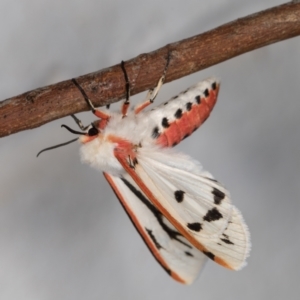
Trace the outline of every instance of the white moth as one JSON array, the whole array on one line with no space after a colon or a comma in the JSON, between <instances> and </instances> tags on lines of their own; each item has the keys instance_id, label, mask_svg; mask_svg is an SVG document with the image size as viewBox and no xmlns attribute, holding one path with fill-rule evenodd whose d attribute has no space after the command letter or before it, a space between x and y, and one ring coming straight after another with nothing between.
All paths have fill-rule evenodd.
<instances>
[{"instance_id":1,"label":"white moth","mask_svg":"<svg viewBox=\"0 0 300 300\"><path fill-rule=\"evenodd\" d=\"M164 75L154 90L149 91L146 101L127 113L129 103L128 99L124 102L121 113L111 113L94 109L90 101L77 82L73 80L91 106L94 114L99 118L81 134L79 139L82 144L80 151L82 161L102 171L138 231L155 258L168 273L177 281L188 284L192 283L208 258L229 269L238 270L244 266L250 250L250 239L247 227L240 213L231 203L229 192L209 173L205 171L199 163L188 156L170 149L198 128L208 117L216 102L219 89L219 81L215 78L210 78L191 87L170 100L150 111L144 110L154 99L164 80ZM83 129L79 120L74 116L77 123Z\"/></svg>"}]
</instances>

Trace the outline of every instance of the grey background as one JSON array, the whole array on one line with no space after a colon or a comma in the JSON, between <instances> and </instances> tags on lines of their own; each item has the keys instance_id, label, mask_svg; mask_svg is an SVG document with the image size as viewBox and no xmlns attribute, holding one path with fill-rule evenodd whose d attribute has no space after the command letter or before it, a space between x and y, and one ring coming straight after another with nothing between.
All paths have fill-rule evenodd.
<instances>
[{"instance_id":1,"label":"grey background","mask_svg":"<svg viewBox=\"0 0 300 300\"><path fill-rule=\"evenodd\" d=\"M198 280L191 286L183 286L171 280L156 262L133 227L102 175L80 162L76 143L48 153L37 159L35 155L40 149L74 138L71 134L59 128L64 123L74 126L70 117L46 125L37 129L16 134L0 140L0 192L0 299L182 299L295 299L299 297L300 239L299 203L300 154L300 96L300 38L294 38L243 55L203 71L165 85L159 96L159 100L165 100L207 76L216 75L222 79L219 100L211 116L202 128L176 148L196 158L230 190L235 204L243 213L251 232L253 248L246 268L239 272L231 272L209 261ZM0 32L1 38L0 99L4 99L32 89L101 69L181 39L206 31L224 23L281 3L274 0L231 1L177 0L130 1L18 0L0 0ZM90 112L78 115L87 123L94 119ZM141 101L145 95L140 94L132 100ZM119 110L119 103L112 107Z\"/></svg>"}]
</instances>

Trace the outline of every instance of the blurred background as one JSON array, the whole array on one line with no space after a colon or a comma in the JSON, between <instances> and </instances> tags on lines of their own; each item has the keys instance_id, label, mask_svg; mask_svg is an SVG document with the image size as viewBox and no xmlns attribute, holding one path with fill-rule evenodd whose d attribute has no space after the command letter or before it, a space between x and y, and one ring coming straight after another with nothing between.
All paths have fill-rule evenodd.
<instances>
[{"instance_id":1,"label":"blurred background","mask_svg":"<svg viewBox=\"0 0 300 300\"><path fill-rule=\"evenodd\" d=\"M36 129L19 133L0 139L0 299L36 300L71 299L293 299L299 298L300 206L300 117L300 38L296 37L240 56L200 72L165 85L158 97L158 101L165 100L208 76L215 75L221 78L222 83L218 102L212 114L203 127L176 148L195 158L231 191L233 202L242 212L251 232L253 249L246 268L239 272L228 271L209 261L199 279L191 286L183 286L172 280L156 262L135 230L101 173L80 163L77 143L43 154L37 160L36 153L46 147L72 139L73 135L59 127L63 123L75 127L70 117L53 122ZM195 35L241 17L283 3L277 0L228 1L180 0L149 1L131 0L46 1L32 0L0 0L0 64L0 100L5 99L33 89L98 70L156 49L172 42ZM87 124L95 118L90 112L77 115ZM140 94L133 98L133 102L141 101L146 94ZM118 111L120 102L111 107Z\"/></svg>"}]
</instances>

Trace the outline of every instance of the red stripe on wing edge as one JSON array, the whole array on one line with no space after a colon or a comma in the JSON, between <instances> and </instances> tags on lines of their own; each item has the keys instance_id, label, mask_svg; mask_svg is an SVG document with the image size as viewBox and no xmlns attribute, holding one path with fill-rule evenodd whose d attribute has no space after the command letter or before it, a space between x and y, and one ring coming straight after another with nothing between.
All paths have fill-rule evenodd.
<instances>
[{"instance_id":1,"label":"red stripe on wing edge","mask_svg":"<svg viewBox=\"0 0 300 300\"><path fill-rule=\"evenodd\" d=\"M175 280L181 283L185 284L189 282L187 282L181 278L178 274L173 271L169 269L168 265L151 239L146 232L144 228L136 216L130 208L122 194L118 189L113 180L110 174L104 172L103 174L106 179L115 193L121 204L128 215L130 219L142 238L152 254L157 261L170 276Z\"/></svg>"},{"instance_id":2,"label":"red stripe on wing edge","mask_svg":"<svg viewBox=\"0 0 300 300\"><path fill-rule=\"evenodd\" d=\"M228 263L219 257L210 255L211 253L199 242L171 215L161 204L147 187L136 173L128 164L125 158L115 151L115 155L118 160L127 173L128 173L149 199L152 203L171 223L190 243L205 254L211 259L222 266L229 269L234 270ZM155 255L153 251L150 249L153 254ZM171 275L174 279L176 278Z\"/></svg>"}]
</instances>

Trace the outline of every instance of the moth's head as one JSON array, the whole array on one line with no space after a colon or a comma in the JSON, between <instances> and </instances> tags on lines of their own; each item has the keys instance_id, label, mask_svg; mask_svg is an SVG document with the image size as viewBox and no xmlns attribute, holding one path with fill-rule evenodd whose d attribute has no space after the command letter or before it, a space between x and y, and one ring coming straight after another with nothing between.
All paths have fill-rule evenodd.
<instances>
[{"instance_id":1,"label":"moth's head","mask_svg":"<svg viewBox=\"0 0 300 300\"><path fill-rule=\"evenodd\" d=\"M104 129L107 124L107 121L103 122L103 120L98 120L91 123L91 125L85 128L81 125L81 123L77 118L73 116L77 124L81 127L83 131L78 131L73 129L66 125L62 125L60 126L65 128L70 132L74 134L79 135L79 138L76 138L64 143L63 143L43 149L36 155L38 156L43 152L67 145L78 140L83 144L90 142L101 135L102 130Z\"/></svg>"},{"instance_id":2,"label":"moth's head","mask_svg":"<svg viewBox=\"0 0 300 300\"><path fill-rule=\"evenodd\" d=\"M100 135L101 135L101 131L103 130L103 125L101 121L97 120L87 127L86 131L82 134L80 135L79 140L82 144L88 143L96 138Z\"/></svg>"}]
</instances>

